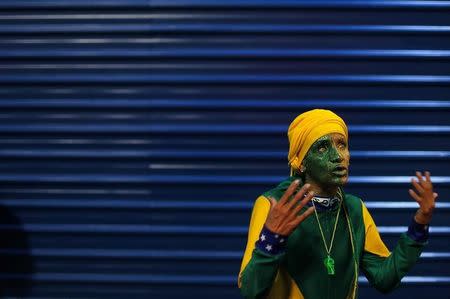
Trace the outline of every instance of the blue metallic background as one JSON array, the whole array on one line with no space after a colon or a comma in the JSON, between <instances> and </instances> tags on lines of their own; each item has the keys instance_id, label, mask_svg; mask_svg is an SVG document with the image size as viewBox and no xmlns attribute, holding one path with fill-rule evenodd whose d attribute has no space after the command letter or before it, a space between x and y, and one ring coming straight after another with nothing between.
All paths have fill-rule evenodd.
<instances>
[{"instance_id":1,"label":"blue metallic background","mask_svg":"<svg viewBox=\"0 0 450 299\"><path fill-rule=\"evenodd\" d=\"M296 115L311 108L330 108L342 116L350 126L351 178L346 191L363 197L390 249L405 229L417 206L408 194L409 180L416 170L430 170L440 196L429 243L420 260L399 289L384 298L450 298L450 139L450 1L237 1L187 0L145 1L134 0L0 1L0 296L7 298L239 298L237 278L252 205L257 196L287 176L287 127ZM361 278L360 298L371 299L381 296Z\"/></svg>"}]
</instances>

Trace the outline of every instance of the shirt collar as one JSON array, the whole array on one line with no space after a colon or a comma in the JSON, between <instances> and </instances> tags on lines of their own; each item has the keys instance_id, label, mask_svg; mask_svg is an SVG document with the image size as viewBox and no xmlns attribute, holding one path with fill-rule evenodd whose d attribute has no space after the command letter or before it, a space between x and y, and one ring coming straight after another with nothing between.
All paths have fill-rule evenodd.
<instances>
[{"instance_id":1,"label":"shirt collar","mask_svg":"<svg viewBox=\"0 0 450 299\"><path fill-rule=\"evenodd\" d=\"M308 202L308 205L312 206L313 205L312 201L314 201L315 206L318 211L324 211L332 209L336 204L337 203L339 203L339 199L337 196L333 197L328 197L314 196L310 202Z\"/></svg>"}]
</instances>

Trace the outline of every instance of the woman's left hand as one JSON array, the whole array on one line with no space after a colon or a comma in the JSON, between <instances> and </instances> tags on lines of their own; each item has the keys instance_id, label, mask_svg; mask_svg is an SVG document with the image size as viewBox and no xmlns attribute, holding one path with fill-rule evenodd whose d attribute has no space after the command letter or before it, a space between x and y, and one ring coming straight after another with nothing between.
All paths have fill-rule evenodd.
<instances>
[{"instance_id":1,"label":"woman's left hand","mask_svg":"<svg viewBox=\"0 0 450 299\"><path fill-rule=\"evenodd\" d=\"M420 207L416 213L415 218L415 222L422 224L428 224L430 223L435 206L435 201L438 196L437 192L433 192L433 186L431 180L429 171L425 171L425 178L423 177L421 172L417 171L416 172L417 181L414 177L410 180L415 189L409 189L409 193L412 198L418 203Z\"/></svg>"}]
</instances>

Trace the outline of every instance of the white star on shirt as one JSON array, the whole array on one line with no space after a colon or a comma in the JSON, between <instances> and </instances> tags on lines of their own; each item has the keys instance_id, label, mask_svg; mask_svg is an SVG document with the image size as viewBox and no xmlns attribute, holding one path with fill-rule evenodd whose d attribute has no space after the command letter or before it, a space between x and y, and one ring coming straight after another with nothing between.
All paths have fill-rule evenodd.
<instances>
[{"instance_id":1,"label":"white star on shirt","mask_svg":"<svg viewBox=\"0 0 450 299\"><path fill-rule=\"evenodd\" d=\"M279 235L277 234L276 233L275 238L279 238Z\"/></svg>"},{"instance_id":2,"label":"white star on shirt","mask_svg":"<svg viewBox=\"0 0 450 299\"><path fill-rule=\"evenodd\" d=\"M271 251L272 249L272 245L268 244L265 248L267 251Z\"/></svg>"},{"instance_id":3,"label":"white star on shirt","mask_svg":"<svg viewBox=\"0 0 450 299\"><path fill-rule=\"evenodd\" d=\"M282 240L281 238L279 242L281 243L285 242L284 241L283 237Z\"/></svg>"},{"instance_id":4,"label":"white star on shirt","mask_svg":"<svg viewBox=\"0 0 450 299\"><path fill-rule=\"evenodd\" d=\"M261 236L261 241L265 241L266 237L263 233Z\"/></svg>"}]
</instances>

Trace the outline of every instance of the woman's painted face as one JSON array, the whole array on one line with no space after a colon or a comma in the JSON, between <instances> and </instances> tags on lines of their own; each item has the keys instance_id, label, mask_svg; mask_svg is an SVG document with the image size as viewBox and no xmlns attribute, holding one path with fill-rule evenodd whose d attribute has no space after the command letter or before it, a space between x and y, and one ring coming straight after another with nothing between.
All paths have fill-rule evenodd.
<instances>
[{"instance_id":1,"label":"woman's painted face","mask_svg":"<svg viewBox=\"0 0 450 299\"><path fill-rule=\"evenodd\" d=\"M338 133L331 133L316 140L309 150L303 162L303 164L306 168L305 172L307 181L312 181L324 187L330 186L343 186L348 180L348 176L350 153L349 155L348 145L343 135Z\"/></svg>"}]
</instances>

